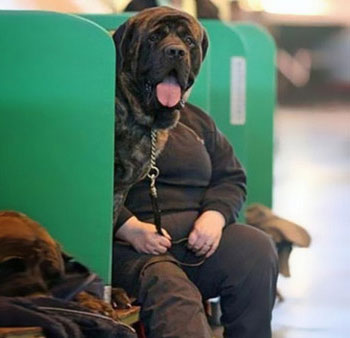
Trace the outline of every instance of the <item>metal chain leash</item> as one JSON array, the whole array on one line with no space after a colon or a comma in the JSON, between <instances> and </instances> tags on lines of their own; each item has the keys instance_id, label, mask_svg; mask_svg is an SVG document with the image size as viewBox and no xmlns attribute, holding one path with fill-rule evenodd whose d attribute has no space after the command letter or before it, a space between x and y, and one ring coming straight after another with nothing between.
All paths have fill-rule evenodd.
<instances>
[{"instance_id":1,"label":"metal chain leash","mask_svg":"<svg viewBox=\"0 0 350 338\"><path fill-rule=\"evenodd\" d=\"M150 164L147 176L150 180L150 194L152 206L154 217L154 221L157 231L161 235L163 235L161 224L161 211L158 204L158 197L156 185L156 180L160 173L159 169L156 165L156 147L158 132L152 128L151 133L151 155Z\"/></svg>"},{"instance_id":2,"label":"metal chain leash","mask_svg":"<svg viewBox=\"0 0 350 338\"><path fill-rule=\"evenodd\" d=\"M147 176L150 180L150 195L154 217L154 223L156 227L157 233L163 236L161 221L161 211L158 204L158 197L156 185L156 180L160 173L159 169L156 165L156 148L157 138L158 134L156 130L152 129L151 132L151 155L150 164ZM205 258L199 258L197 262L193 263L189 263L183 262L176 260L180 265L191 267L195 267L199 266L205 262ZM172 241L172 244L180 244L184 242L187 242L188 238L186 237L176 241Z\"/></svg>"},{"instance_id":3,"label":"metal chain leash","mask_svg":"<svg viewBox=\"0 0 350 338\"><path fill-rule=\"evenodd\" d=\"M147 176L150 180L151 181L150 186L150 192L153 197L157 198L157 190L155 185L157 177L158 177L160 172L158 167L156 165L156 148L157 138L158 134L156 130L152 129L151 134L151 156L149 170Z\"/></svg>"}]
</instances>

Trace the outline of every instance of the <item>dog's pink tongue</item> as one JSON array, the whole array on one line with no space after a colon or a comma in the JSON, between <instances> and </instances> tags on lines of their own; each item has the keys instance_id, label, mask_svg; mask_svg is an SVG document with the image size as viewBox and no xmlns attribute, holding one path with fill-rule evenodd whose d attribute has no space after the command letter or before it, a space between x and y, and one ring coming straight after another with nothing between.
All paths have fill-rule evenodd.
<instances>
[{"instance_id":1,"label":"dog's pink tongue","mask_svg":"<svg viewBox=\"0 0 350 338\"><path fill-rule=\"evenodd\" d=\"M164 106L168 107L172 107L176 105L177 105L181 98L181 89L178 83L174 77L172 76L168 76L160 83L156 86L156 93L158 101Z\"/></svg>"}]
</instances>

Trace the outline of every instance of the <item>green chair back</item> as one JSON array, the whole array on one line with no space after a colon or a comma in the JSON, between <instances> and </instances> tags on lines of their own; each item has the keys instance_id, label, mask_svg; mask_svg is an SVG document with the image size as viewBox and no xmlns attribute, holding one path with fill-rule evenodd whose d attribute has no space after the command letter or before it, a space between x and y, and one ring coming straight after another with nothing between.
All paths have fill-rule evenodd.
<instances>
[{"instance_id":1,"label":"green chair back","mask_svg":"<svg viewBox=\"0 0 350 338\"><path fill-rule=\"evenodd\" d=\"M48 12L24 11L0 11L0 31L5 33L0 35L0 176L0 209L11 209L23 212L44 225L57 240L62 243L64 249L100 275L109 284L111 277L111 256L113 180L115 51L113 42L104 30L92 22L75 16Z\"/></svg>"}]
</instances>

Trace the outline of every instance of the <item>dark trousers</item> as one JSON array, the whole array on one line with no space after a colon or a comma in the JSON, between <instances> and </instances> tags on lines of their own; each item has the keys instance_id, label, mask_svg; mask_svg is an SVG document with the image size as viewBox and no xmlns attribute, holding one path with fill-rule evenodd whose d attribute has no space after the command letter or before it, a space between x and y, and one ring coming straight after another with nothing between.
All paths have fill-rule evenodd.
<instances>
[{"instance_id":1,"label":"dark trousers","mask_svg":"<svg viewBox=\"0 0 350 338\"><path fill-rule=\"evenodd\" d=\"M185 266L178 262L195 263L200 260L182 244L174 245L168 254L155 256L138 253L129 246L114 244L113 285L122 287L131 295L136 296L141 305L141 319L145 325L147 337L152 338L160 337L197 338L212 337L201 300L220 296L222 315L221 321L224 327L224 336L235 338L271 338L271 314L275 298L278 269L277 257L274 245L266 234L250 226L238 224L233 224L225 227L219 247L214 254L198 266ZM197 216L197 212L183 212L176 214L163 216L162 223L174 240L187 237Z\"/></svg>"}]
</instances>

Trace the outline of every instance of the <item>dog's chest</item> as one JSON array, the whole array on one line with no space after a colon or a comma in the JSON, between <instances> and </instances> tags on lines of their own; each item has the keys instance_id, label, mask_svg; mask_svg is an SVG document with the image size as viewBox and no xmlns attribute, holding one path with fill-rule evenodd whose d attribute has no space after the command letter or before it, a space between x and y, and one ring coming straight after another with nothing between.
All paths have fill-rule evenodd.
<instances>
[{"instance_id":1,"label":"dog's chest","mask_svg":"<svg viewBox=\"0 0 350 338\"><path fill-rule=\"evenodd\" d=\"M146 175L149 169L151 157L151 142L150 135L145 134L141 136L129 133L116 138L116 147L115 170L116 181L123 186L130 186L134 184Z\"/></svg>"}]
</instances>

